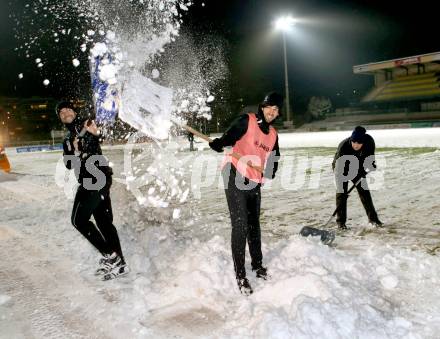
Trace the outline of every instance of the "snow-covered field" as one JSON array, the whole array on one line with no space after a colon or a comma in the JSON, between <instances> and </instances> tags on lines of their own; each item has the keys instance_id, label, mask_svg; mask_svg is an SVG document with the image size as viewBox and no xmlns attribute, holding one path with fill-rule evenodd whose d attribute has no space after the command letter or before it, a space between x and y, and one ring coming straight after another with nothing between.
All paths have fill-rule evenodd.
<instances>
[{"instance_id":1,"label":"snow-covered field","mask_svg":"<svg viewBox=\"0 0 440 339\"><path fill-rule=\"evenodd\" d=\"M440 331L440 238L440 211L437 205L440 186L439 152L440 142L439 129L404 131L397 135L376 131L378 162L381 170L371 183L373 198L380 217L387 227L380 230L371 230L356 193L350 197L348 210L350 231L337 237L332 248L297 235L302 226L323 226L335 208L335 191L330 164L337 144L347 133L284 134L279 138L283 157L277 178L262 190L262 213L263 253L272 278L266 282L257 280L248 266L248 274L255 293L249 297L242 296L236 287L230 250L230 224L224 194L218 183L219 171L210 171L185 202L179 205L180 213L176 215L169 209L141 208L122 182L124 151L122 146L108 147L105 152L114 164L116 178L112 191L115 220L131 271L128 276L104 283L93 275L98 259L98 255L70 224L71 201L55 181L55 172L61 154L57 152L25 154L8 153L15 174L0 174L0 338L7 338L365 338L437 338ZM193 153L193 168L215 155L209 149ZM298 147L298 139L315 141L311 148ZM194 186L194 173L188 170L184 178ZM181 160L190 154L182 150L174 156ZM413 145L433 148L389 148Z\"/></svg>"}]
</instances>

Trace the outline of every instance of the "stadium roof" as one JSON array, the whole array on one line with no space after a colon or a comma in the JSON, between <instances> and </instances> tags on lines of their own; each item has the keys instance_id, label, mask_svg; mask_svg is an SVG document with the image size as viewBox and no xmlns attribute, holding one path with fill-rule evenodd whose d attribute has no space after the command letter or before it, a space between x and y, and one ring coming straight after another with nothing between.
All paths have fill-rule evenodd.
<instances>
[{"instance_id":1,"label":"stadium roof","mask_svg":"<svg viewBox=\"0 0 440 339\"><path fill-rule=\"evenodd\" d=\"M440 52L431 53L403 58L386 61L372 63L360 65L353 66L353 72L356 74L373 74L377 72L383 72L384 70L398 68L400 67L405 68L410 67L411 65L435 63L440 64Z\"/></svg>"}]
</instances>

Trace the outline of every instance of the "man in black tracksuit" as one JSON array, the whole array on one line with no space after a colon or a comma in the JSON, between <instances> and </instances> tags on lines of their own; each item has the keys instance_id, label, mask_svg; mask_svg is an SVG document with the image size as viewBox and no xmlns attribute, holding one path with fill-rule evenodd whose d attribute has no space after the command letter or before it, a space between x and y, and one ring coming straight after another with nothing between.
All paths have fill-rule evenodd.
<instances>
[{"instance_id":1,"label":"man in black tracksuit","mask_svg":"<svg viewBox=\"0 0 440 339\"><path fill-rule=\"evenodd\" d=\"M336 197L337 215L337 224L340 229L348 229L346 225L347 214L348 182L349 178L354 184L361 180L356 187L362 203L366 211L370 223L377 227L384 225L378 218L365 177L368 172L376 170L375 157L375 144L374 140L366 131L362 126L357 126L353 131L351 137L344 139L339 145L333 160L332 167L335 173L337 189Z\"/></svg>"},{"instance_id":2,"label":"man in black tracksuit","mask_svg":"<svg viewBox=\"0 0 440 339\"><path fill-rule=\"evenodd\" d=\"M235 272L238 285L241 292L246 295L250 295L253 291L246 276L245 265L245 259L246 239L249 247L252 268L258 278L267 279L267 268L262 264L263 257L261 249L260 209L261 203L261 184L249 181L247 177L243 176L231 162L223 168L222 173L225 184L225 191L232 224L231 245ZM273 122L278 116L284 99L276 93L270 93L265 98L263 103L259 105L256 117L259 129L267 136ZM222 137L215 139L209 144L212 149L218 152L223 152L223 148L227 146L234 146L247 132L250 118L249 114L243 114L235 120ZM277 136L269 158L265 166L264 177L274 179L278 166L277 160L280 155ZM239 187L236 182L243 183L245 187ZM251 185L247 189L245 185Z\"/></svg>"},{"instance_id":3,"label":"man in black tracksuit","mask_svg":"<svg viewBox=\"0 0 440 339\"><path fill-rule=\"evenodd\" d=\"M104 256L100 261L100 268L96 271L96 275L101 275L104 281L128 273L128 268L125 262L116 228L113 224L113 218L110 194L110 188L112 184L112 168L108 165L108 161L102 154L100 143L100 134L94 122L90 120L81 118L75 111L73 105L66 100L57 104L56 113L69 131L63 143L63 156L65 165L69 170L73 169L79 184L73 206L71 221L74 227ZM93 215L97 226L90 219Z\"/></svg>"}]
</instances>

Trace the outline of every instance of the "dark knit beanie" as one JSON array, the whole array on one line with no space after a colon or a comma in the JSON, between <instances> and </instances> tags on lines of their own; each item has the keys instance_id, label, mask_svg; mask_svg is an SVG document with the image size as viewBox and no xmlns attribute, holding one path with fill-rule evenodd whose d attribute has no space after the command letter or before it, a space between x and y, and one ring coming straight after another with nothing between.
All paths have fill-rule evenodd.
<instances>
[{"instance_id":1,"label":"dark knit beanie","mask_svg":"<svg viewBox=\"0 0 440 339\"><path fill-rule=\"evenodd\" d=\"M69 101L62 101L58 103L55 108L55 111L58 117L59 117L60 111L64 108L69 108L75 111L76 113L74 105Z\"/></svg>"},{"instance_id":2,"label":"dark knit beanie","mask_svg":"<svg viewBox=\"0 0 440 339\"><path fill-rule=\"evenodd\" d=\"M279 110L279 114L281 115L281 111L283 104L284 100L283 96L275 92L269 92L265 97L262 103L261 104L262 107L271 106L277 106Z\"/></svg>"},{"instance_id":3,"label":"dark knit beanie","mask_svg":"<svg viewBox=\"0 0 440 339\"><path fill-rule=\"evenodd\" d=\"M354 142L361 144L363 144L365 140L366 130L365 128L361 126L357 126L353 131L351 137L351 141Z\"/></svg>"}]
</instances>

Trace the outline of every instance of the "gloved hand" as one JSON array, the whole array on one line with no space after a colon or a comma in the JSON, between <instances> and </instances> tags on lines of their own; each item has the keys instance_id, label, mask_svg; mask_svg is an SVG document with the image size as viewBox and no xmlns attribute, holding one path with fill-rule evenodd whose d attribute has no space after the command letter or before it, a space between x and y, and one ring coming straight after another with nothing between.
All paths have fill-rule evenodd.
<instances>
[{"instance_id":1,"label":"gloved hand","mask_svg":"<svg viewBox=\"0 0 440 339\"><path fill-rule=\"evenodd\" d=\"M374 166L369 165L371 166L366 166L366 167L359 170L359 172L358 176L361 177L366 177L367 175L368 174L374 171L376 171L376 168L374 164L372 165Z\"/></svg>"},{"instance_id":2,"label":"gloved hand","mask_svg":"<svg viewBox=\"0 0 440 339\"><path fill-rule=\"evenodd\" d=\"M217 138L210 142L209 143L209 147L210 145L211 149L215 150L215 151L220 153L223 152L223 145L220 139L218 138Z\"/></svg>"},{"instance_id":3,"label":"gloved hand","mask_svg":"<svg viewBox=\"0 0 440 339\"><path fill-rule=\"evenodd\" d=\"M374 161L373 163L368 166L366 166L365 171L365 172L370 173L368 172L376 171L377 169L377 167Z\"/></svg>"}]
</instances>

